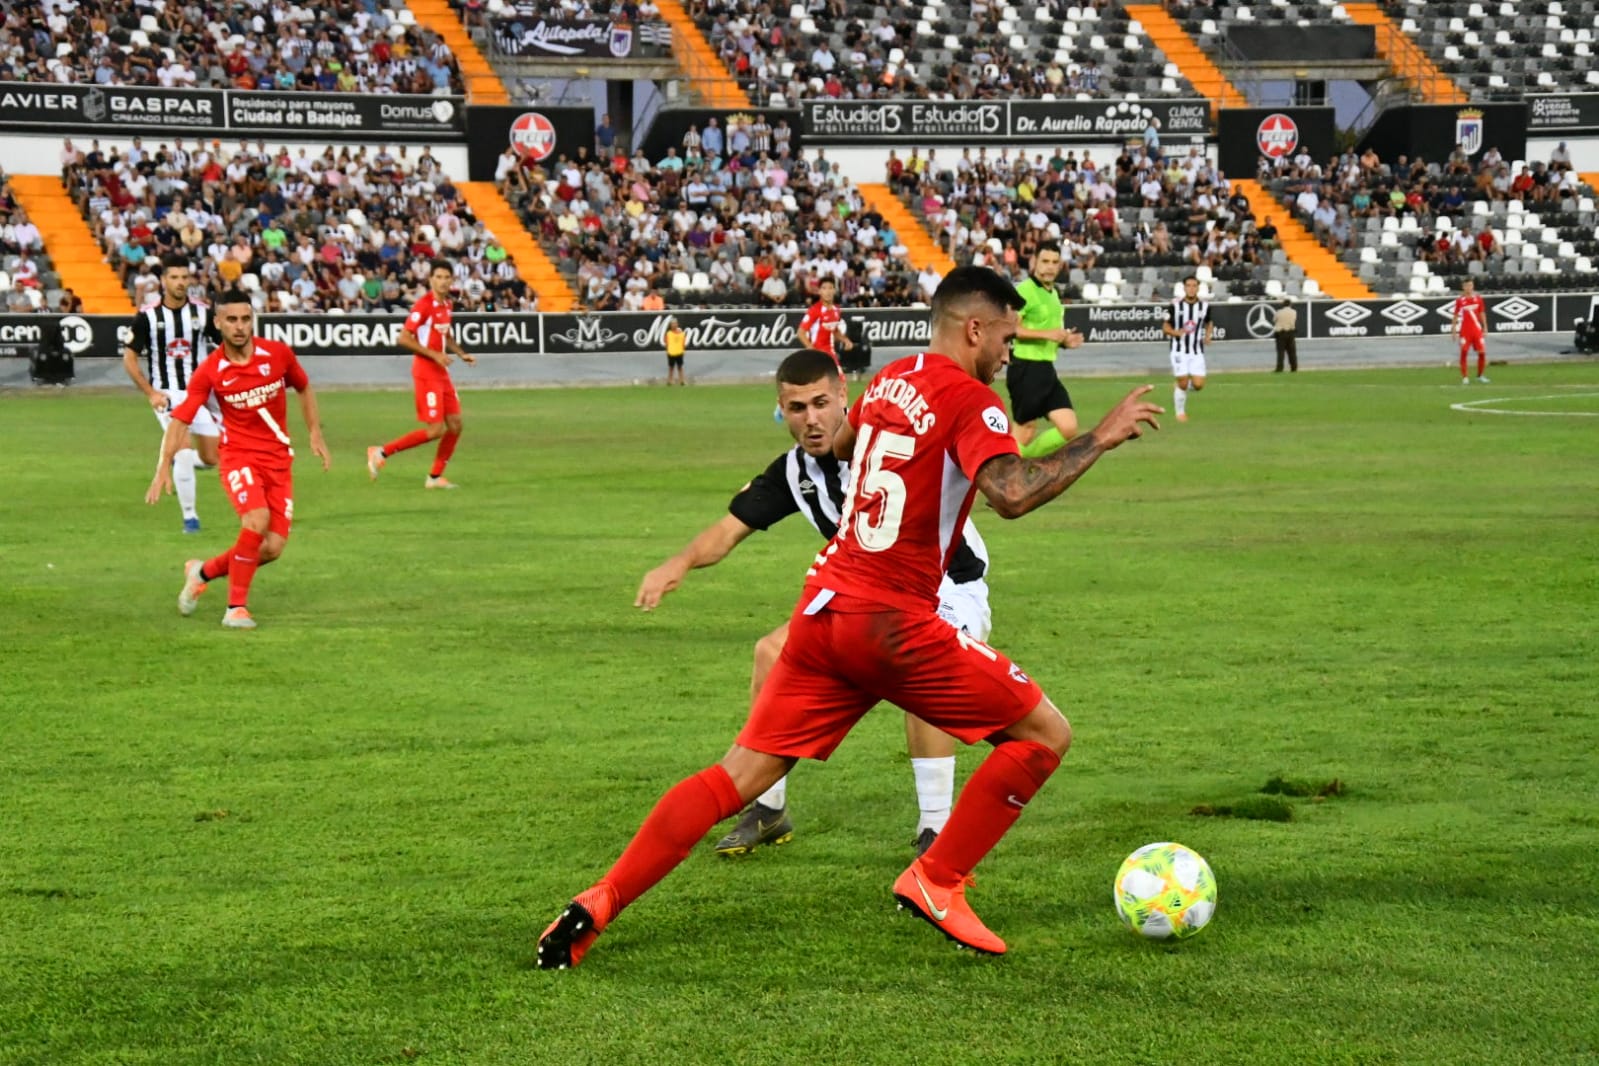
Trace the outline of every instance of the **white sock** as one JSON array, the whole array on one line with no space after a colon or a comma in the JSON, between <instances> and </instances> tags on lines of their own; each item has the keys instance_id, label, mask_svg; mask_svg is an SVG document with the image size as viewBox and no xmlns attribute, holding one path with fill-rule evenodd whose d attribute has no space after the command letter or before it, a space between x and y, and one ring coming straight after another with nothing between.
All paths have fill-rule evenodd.
<instances>
[{"instance_id":1,"label":"white sock","mask_svg":"<svg viewBox=\"0 0 1599 1066\"><path fill-rule=\"evenodd\" d=\"M199 462L199 456L196 450L190 448L179 451L175 456L172 464L173 482L183 515L186 520L196 518L196 480L195 469Z\"/></svg>"},{"instance_id":2,"label":"white sock","mask_svg":"<svg viewBox=\"0 0 1599 1066\"><path fill-rule=\"evenodd\" d=\"M770 809L781 810L786 806L786 776L781 778L765 792L758 797L756 802Z\"/></svg>"},{"instance_id":3,"label":"white sock","mask_svg":"<svg viewBox=\"0 0 1599 1066\"><path fill-rule=\"evenodd\" d=\"M912 758L911 763L914 774L920 814L917 830L918 835L925 829L930 828L936 832L942 832L950 816L953 800L956 760L954 756L936 758Z\"/></svg>"},{"instance_id":4,"label":"white sock","mask_svg":"<svg viewBox=\"0 0 1599 1066\"><path fill-rule=\"evenodd\" d=\"M1185 413L1186 407L1186 398L1187 390L1180 386L1174 386L1174 407L1176 415L1181 415Z\"/></svg>"}]
</instances>

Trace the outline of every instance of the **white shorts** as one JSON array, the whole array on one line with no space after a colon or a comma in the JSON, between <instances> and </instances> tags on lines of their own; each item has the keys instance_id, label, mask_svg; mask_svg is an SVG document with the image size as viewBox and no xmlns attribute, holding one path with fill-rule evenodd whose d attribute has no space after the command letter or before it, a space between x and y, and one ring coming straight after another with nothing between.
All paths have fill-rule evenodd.
<instances>
[{"instance_id":1,"label":"white shorts","mask_svg":"<svg viewBox=\"0 0 1599 1066\"><path fill-rule=\"evenodd\" d=\"M1191 355L1181 354L1173 352L1170 356L1173 378L1180 378L1187 377L1200 378L1206 377L1206 360L1203 354Z\"/></svg>"},{"instance_id":2,"label":"white shorts","mask_svg":"<svg viewBox=\"0 0 1599 1066\"><path fill-rule=\"evenodd\" d=\"M939 616L954 628L986 643L991 632L992 624L991 612L988 600L988 587L985 580L981 579L960 584L953 583L946 574L940 587Z\"/></svg>"},{"instance_id":3,"label":"white shorts","mask_svg":"<svg viewBox=\"0 0 1599 1066\"><path fill-rule=\"evenodd\" d=\"M219 412L209 403L201 407L189 427L191 434L206 437L219 437L221 432ZM164 432L171 420L171 412L185 400L187 394L186 390L166 389L161 391L167 396L169 403L165 410L153 411Z\"/></svg>"}]
</instances>

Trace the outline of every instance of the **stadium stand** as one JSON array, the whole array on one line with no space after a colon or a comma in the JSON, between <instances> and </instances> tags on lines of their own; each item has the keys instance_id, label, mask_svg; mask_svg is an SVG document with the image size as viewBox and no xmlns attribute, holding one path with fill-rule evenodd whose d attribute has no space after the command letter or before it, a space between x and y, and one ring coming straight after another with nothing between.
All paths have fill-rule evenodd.
<instances>
[{"instance_id":1,"label":"stadium stand","mask_svg":"<svg viewBox=\"0 0 1599 1066\"><path fill-rule=\"evenodd\" d=\"M99 247L58 178L50 175L11 175L0 196L11 205L9 225L14 227L25 221L37 229L38 248L28 247L36 268L37 286L18 286L15 278L23 249L20 244L15 256L7 249L3 263L6 283L0 286L7 310L60 309L63 298L75 310L93 313L127 313L133 310L127 294L100 252ZM21 295L29 304L24 308L16 296Z\"/></svg>"},{"instance_id":2,"label":"stadium stand","mask_svg":"<svg viewBox=\"0 0 1599 1066\"><path fill-rule=\"evenodd\" d=\"M760 159L747 154L715 170L682 160L674 148L661 162L618 156L607 164L558 158L547 170L537 165L508 169L500 185L577 292L582 307L595 310L727 306L800 306L824 275L837 278L844 303L853 306L902 306L911 302L918 281L907 248L889 220L869 207L860 190L824 160Z\"/></svg>"},{"instance_id":3,"label":"stadium stand","mask_svg":"<svg viewBox=\"0 0 1599 1066\"><path fill-rule=\"evenodd\" d=\"M1212 113L1224 106L1247 106L1247 100L1209 57L1215 42L1201 35L1196 42L1193 32L1205 29L1205 24L1184 26L1159 4L1138 4L1127 7L1130 15L1146 28L1155 44L1169 59L1178 72L1192 84L1197 92L1212 101Z\"/></svg>"},{"instance_id":4,"label":"stadium stand","mask_svg":"<svg viewBox=\"0 0 1599 1066\"><path fill-rule=\"evenodd\" d=\"M448 0L409 0L409 12L449 47L457 59L465 92L475 104L509 104L510 97L504 84L477 46L467 29L452 11Z\"/></svg>"},{"instance_id":5,"label":"stadium stand","mask_svg":"<svg viewBox=\"0 0 1599 1066\"><path fill-rule=\"evenodd\" d=\"M1487 100L1517 100L1522 94L1593 90L1599 83L1599 71L1592 63L1595 34L1599 32L1599 4L1592 0L1497 0L1424 0L1385 0L1379 4L1350 5L1351 14L1358 9L1378 9L1387 17L1398 20L1405 36L1415 42L1459 89L1461 103L1467 96Z\"/></svg>"},{"instance_id":6,"label":"stadium stand","mask_svg":"<svg viewBox=\"0 0 1599 1066\"><path fill-rule=\"evenodd\" d=\"M1217 299L1318 294L1319 288L1270 236L1260 234L1269 201L1250 200L1197 152L1154 159L1132 146L1115 160L1093 160L1091 152L1057 151L1047 159L1042 153L964 149L953 162L938 158L936 152L895 182L901 195L956 263L978 263L1015 273L1024 269L1034 247L1044 239L1060 241L1068 268L1068 296L1088 302L1111 303L1167 298L1188 273L1199 276L1203 291Z\"/></svg>"},{"instance_id":7,"label":"stadium stand","mask_svg":"<svg viewBox=\"0 0 1599 1066\"><path fill-rule=\"evenodd\" d=\"M407 146L327 149L320 154L242 145L232 151L159 147L138 156L99 152L97 144L65 165L62 182L93 235L89 246L117 271L137 307L157 296L155 264L164 250L186 250L199 267L195 285L209 290L236 284L250 292L259 309L274 311L404 311L424 290L428 257L444 254L456 262L461 310L535 310L537 297L505 247L474 214L461 191L425 149L413 156Z\"/></svg>"},{"instance_id":8,"label":"stadium stand","mask_svg":"<svg viewBox=\"0 0 1599 1066\"><path fill-rule=\"evenodd\" d=\"M339 0L306 6L286 2L218 7L171 3L164 6L87 0L74 8L36 0L6 4L0 30L0 80L340 92L434 94L463 92L465 87L452 48L442 37L420 26L401 0L372 1Z\"/></svg>"},{"instance_id":9,"label":"stadium stand","mask_svg":"<svg viewBox=\"0 0 1599 1066\"><path fill-rule=\"evenodd\" d=\"M716 53L759 106L782 106L810 98L926 97L943 98L1123 98L1193 96L1196 92L1147 36L1144 27L1114 0L1070 4L1057 0L1042 5L1018 7L991 0L926 0L924 4L885 8L857 0L811 0L793 3L784 14L754 0L693 0L688 10Z\"/></svg>"},{"instance_id":10,"label":"stadium stand","mask_svg":"<svg viewBox=\"0 0 1599 1066\"><path fill-rule=\"evenodd\" d=\"M1400 158L1388 164L1372 153L1357 158L1351 151L1321 167L1303 156L1283 164L1262 178L1284 212L1294 215L1363 282L1382 295L1436 295L1452 291L1463 277L1473 277L1482 291L1517 292L1580 290L1593 287L1599 251L1599 218L1592 189L1571 168L1568 155L1546 162L1503 161L1492 147L1475 165L1461 153L1441 163Z\"/></svg>"}]
</instances>

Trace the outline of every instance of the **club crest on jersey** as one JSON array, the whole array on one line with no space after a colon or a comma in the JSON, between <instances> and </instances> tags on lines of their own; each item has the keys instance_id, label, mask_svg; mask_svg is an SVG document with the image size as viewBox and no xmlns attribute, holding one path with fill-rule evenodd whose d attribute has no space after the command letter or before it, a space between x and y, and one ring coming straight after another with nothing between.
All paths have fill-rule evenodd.
<instances>
[{"instance_id":1,"label":"club crest on jersey","mask_svg":"<svg viewBox=\"0 0 1599 1066\"><path fill-rule=\"evenodd\" d=\"M1014 662L1009 667L1009 673L1012 679L1020 684L1027 684L1030 680L1029 676L1022 671Z\"/></svg>"}]
</instances>

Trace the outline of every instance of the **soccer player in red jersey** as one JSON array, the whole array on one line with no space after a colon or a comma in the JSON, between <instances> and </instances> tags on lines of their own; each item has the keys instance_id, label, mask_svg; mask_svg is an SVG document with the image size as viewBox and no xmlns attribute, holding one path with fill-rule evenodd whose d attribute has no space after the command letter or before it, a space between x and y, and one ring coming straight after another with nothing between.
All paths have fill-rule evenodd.
<instances>
[{"instance_id":1,"label":"soccer player in red jersey","mask_svg":"<svg viewBox=\"0 0 1599 1066\"><path fill-rule=\"evenodd\" d=\"M1487 316L1485 302L1481 296L1475 293L1474 280L1467 278L1463 284L1462 295L1454 302L1452 310L1452 333L1459 343L1459 359L1463 385L1469 385L1468 358L1469 352L1474 348L1477 353L1477 382L1485 384L1490 382L1485 375L1486 362L1485 337L1487 329Z\"/></svg>"},{"instance_id":2,"label":"soccer player in red jersey","mask_svg":"<svg viewBox=\"0 0 1599 1066\"><path fill-rule=\"evenodd\" d=\"M294 352L286 344L254 336L253 308L246 294L234 289L213 299L213 315L223 345L196 368L183 401L174 409L162 442L162 454L145 500L151 504L173 491L171 460L184 439L184 431L215 394L222 414L219 472L223 487L241 519L241 531L234 545L209 561L189 560L185 565L185 582L177 603L181 614L190 616L209 581L228 576L228 606L221 623L228 628L252 629L256 625L247 608L248 591L257 568L282 556L293 518L292 443L287 431L285 387L296 389L313 452L328 470L331 459L323 438L314 391Z\"/></svg>"},{"instance_id":3,"label":"soccer player in red jersey","mask_svg":"<svg viewBox=\"0 0 1599 1066\"><path fill-rule=\"evenodd\" d=\"M827 353L834 358L835 363L839 361L836 344L842 344L846 350L854 348L853 342L848 338L841 311L836 303L837 285L833 278L828 277L821 280L818 287L818 300L807 309L796 330L800 345Z\"/></svg>"},{"instance_id":4,"label":"soccer player in red jersey","mask_svg":"<svg viewBox=\"0 0 1599 1066\"><path fill-rule=\"evenodd\" d=\"M662 797L614 866L570 903L539 937L538 966L549 969L576 965L615 916L676 867L714 824L736 813L803 758L826 759L860 718L880 700L890 701L969 744L985 739L995 747L966 785L942 834L893 883L895 899L958 943L992 955L1005 952L1005 942L983 925L964 898L974 867L1008 830L1071 745L1070 725L1034 681L1002 653L941 621L937 612L939 584L977 490L1003 518L1018 518L1064 492L1108 450L1154 426L1161 409L1143 400L1151 386L1134 389L1095 428L1045 457L1021 458L1002 402L989 386L1008 359L1024 301L1008 281L985 267L961 267L948 274L933 297L930 350L895 361L881 371L854 406L836 444L836 455L852 454L853 482L837 534L810 568L780 659L763 686L733 747L721 762L678 783Z\"/></svg>"},{"instance_id":5,"label":"soccer player in red jersey","mask_svg":"<svg viewBox=\"0 0 1599 1066\"><path fill-rule=\"evenodd\" d=\"M429 289L413 306L398 337L400 346L413 354L412 372L417 419L425 425L381 446L367 448L367 463L371 479L376 480L388 457L433 440L439 442L425 487L431 489L453 489L458 487L443 476L446 465L452 456L463 427L459 399L447 369L452 361L451 350L469 365L477 363L452 337L453 309L449 297L455 274L448 260L435 259L430 262Z\"/></svg>"}]
</instances>

